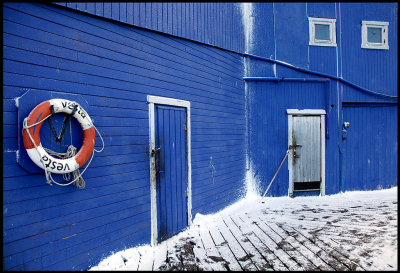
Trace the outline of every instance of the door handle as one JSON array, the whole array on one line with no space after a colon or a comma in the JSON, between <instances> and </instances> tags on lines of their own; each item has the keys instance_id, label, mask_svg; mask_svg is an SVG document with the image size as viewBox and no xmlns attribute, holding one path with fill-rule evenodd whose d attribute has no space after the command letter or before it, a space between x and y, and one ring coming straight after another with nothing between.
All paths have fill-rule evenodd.
<instances>
[{"instance_id":1,"label":"door handle","mask_svg":"<svg viewBox=\"0 0 400 273\"><path fill-rule=\"evenodd\" d=\"M153 157L158 153L161 153L161 148L157 148L156 150L152 149L151 154L152 158Z\"/></svg>"},{"instance_id":2,"label":"door handle","mask_svg":"<svg viewBox=\"0 0 400 273\"><path fill-rule=\"evenodd\" d=\"M153 150L155 149L152 149L151 154L152 158L153 156L155 160L155 167L156 175L157 175L164 172L165 171L160 171L158 167L159 167L158 161L156 155L159 153L161 153L161 148L156 148L158 149Z\"/></svg>"},{"instance_id":3,"label":"door handle","mask_svg":"<svg viewBox=\"0 0 400 273\"><path fill-rule=\"evenodd\" d=\"M302 145L298 144L294 144L296 145L291 145L290 144L289 149L295 149L297 147L302 147Z\"/></svg>"},{"instance_id":4,"label":"door handle","mask_svg":"<svg viewBox=\"0 0 400 273\"><path fill-rule=\"evenodd\" d=\"M297 147L302 147L302 145L298 144L293 144L295 145L291 145L290 144L289 149L293 149L293 157L298 158L300 158L300 155L297 155L296 150Z\"/></svg>"}]
</instances>

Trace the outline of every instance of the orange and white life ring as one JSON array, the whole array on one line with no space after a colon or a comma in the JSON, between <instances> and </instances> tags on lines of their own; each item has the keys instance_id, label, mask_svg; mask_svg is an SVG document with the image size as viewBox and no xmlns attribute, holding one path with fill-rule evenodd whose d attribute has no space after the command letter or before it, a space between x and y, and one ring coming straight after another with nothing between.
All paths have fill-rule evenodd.
<instances>
[{"instance_id":1,"label":"orange and white life ring","mask_svg":"<svg viewBox=\"0 0 400 273\"><path fill-rule=\"evenodd\" d=\"M53 173L61 174L73 172L83 166L90 157L93 152L95 141L95 129L91 119L85 110L77 103L73 101L62 99L50 99L52 100L45 101L36 106L30 113L24 122L23 137L24 146L29 156L34 163L41 168ZM83 142L82 146L76 155L67 159L57 159L47 153L41 144L40 137L40 130L44 120L55 113L64 113L69 114L76 118L83 130Z\"/></svg>"}]
</instances>

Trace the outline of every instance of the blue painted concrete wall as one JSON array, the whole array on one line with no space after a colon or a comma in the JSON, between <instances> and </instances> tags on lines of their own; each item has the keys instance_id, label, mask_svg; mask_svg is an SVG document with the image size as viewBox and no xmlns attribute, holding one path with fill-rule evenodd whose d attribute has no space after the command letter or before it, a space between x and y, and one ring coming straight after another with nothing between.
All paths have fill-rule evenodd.
<instances>
[{"instance_id":1,"label":"blue painted concrete wall","mask_svg":"<svg viewBox=\"0 0 400 273\"><path fill-rule=\"evenodd\" d=\"M192 155L192 197L193 215L214 212L237 200L243 189L245 168L245 109L242 56L205 45L105 20L50 5L22 3L4 3L3 8L3 133L3 270L84 270L112 252L143 243L150 243L150 223L149 130L147 95L164 96L191 101ZM20 167L16 160L18 147L17 136L17 109L14 100L28 90L51 91L81 95L89 104L89 113L104 139L106 147L102 153L96 154L85 174L86 188L82 191L72 186L66 187L48 186L43 173L32 175ZM210 167L210 156L215 169L214 184ZM96 144L97 150L102 146L98 138Z\"/></svg>"}]
</instances>

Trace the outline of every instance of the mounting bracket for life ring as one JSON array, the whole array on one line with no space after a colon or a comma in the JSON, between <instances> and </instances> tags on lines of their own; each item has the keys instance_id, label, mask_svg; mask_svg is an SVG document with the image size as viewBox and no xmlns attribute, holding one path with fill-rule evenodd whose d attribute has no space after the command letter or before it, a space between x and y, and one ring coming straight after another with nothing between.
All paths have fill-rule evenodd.
<instances>
[{"instance_id":1,"label":"mounting bracket for life ring","mask_svg":"<svg viewBox=\"0 0 400 273\"><path fill-rule=\"evenodd\" d=\"M68 120L74 115L77 109L78 105L79 104L75 104L73 111L69 114L66 114L63 121L61 131L59 135L57 135L56 130L53 124L51 117L50 116L47 120L49 123L51 131L56 141L61 143L63 139L66 129ZM56 114L54 110L54 108L52 104L51 109L52 114Z\"/></svg>"}]
</instances>

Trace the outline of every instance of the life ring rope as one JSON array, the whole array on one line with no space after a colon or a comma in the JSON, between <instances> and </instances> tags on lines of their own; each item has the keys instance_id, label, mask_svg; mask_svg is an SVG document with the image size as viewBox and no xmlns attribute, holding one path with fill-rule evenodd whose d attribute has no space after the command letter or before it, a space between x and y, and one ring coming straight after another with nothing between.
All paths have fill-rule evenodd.
<instances>
[{"instance_id":1,"label":"life ring rope","mask_svg":"<svg viewBox=\"0 0 400 273\"><path fill-rule=\"evenodd\" d=\"M35 140L32 136L29 129L40 124L53 115L54 111L53 110L47 116L40 120L41 113L37 119L38 121L33 124L28 125L28 119L30 115L24 119L23 124L23 132L26 131L27 135L34 147L39 157L39 160L42 165L45 172L47 183L51 185L51 181L52 182L60 186L67 186L77 181L86 170L90 164L93 158L95 152L99 152L103 151L105 146L104 141L100 133L96 127L92 122L89 116L85 113L89 122L84 123L83 119L78 117L78 121L81 125L83 129L86 127L88 128L93 127L100 137L102 142L102 146L101 150L96 150L93 143L93 148L92 154L88 163L84 170L73 180L66 184L60 183L54 180L51 175L52 172L48 168L41 157L49 155L46 150L49 150L49 149L44 150L40 143L40 136ZM61 174L70 173L79 170L80 164L75 164L78 165L77 170L72 170L69 172L56 172ZM83 111L84 111L77 102L73 102ZM74 107L73 111L73 115L76 111L76 107ZM24 140L25 149L26 147L26 141ZM27 154L32 158L31 153ZM39 142L40 146L38 146L36 142ZM50 150L54 154L58 154L57 153ZM39 135L40 127L37 133ZM53 104L50 105L53 109ZM82 165L83 165L87 162L83 162ZM81 115L86 118L84 114ZM38 163L34 161L38 166ZM31 113L35 110L34 108ZM75 156L73 158L75 161Z\"/></svg>"}]
</instances>

